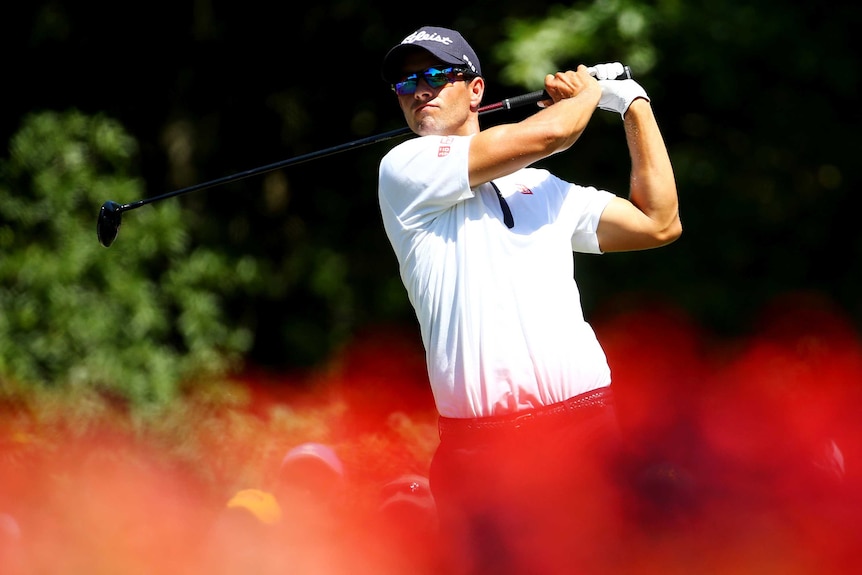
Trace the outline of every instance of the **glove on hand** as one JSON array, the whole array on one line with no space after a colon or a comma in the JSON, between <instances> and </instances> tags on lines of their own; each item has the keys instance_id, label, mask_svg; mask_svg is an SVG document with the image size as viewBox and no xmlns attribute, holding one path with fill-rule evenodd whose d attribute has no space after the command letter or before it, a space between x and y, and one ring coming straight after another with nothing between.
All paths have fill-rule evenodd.
<instances>
[{"instance_id":1,"label":"glove on hand","mask_svg":"<svg viewBox=\"0 0 862 575\"><path fill-rule=\"evenodd\" d=\"M614 80L625 72L622 63L616 63L601 64L594 66L596 77L602 89L602 96L598 105L600 109L617 112L624 118L625 113L633 101L638 98L649 99L644 89L633 79Z\"/></svg>"},{"instance_id":2,"label":"glove on hand","mask_svg":"<svg viewBox=\"0 0 862 575\"><path fill-rule=\"evenodd\" d=\"M625 70L623 65L618 62L614 62L614 63L600 64L590 67L589 72L598 80L615 80L624 74Z\"/></svg>"}]
</instances>

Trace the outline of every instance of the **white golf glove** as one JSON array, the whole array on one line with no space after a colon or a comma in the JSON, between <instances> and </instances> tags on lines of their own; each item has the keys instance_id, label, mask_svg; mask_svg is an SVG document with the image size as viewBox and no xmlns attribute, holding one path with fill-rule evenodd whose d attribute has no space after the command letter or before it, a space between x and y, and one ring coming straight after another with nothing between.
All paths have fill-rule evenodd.
<instances>
[{"instance_id":1,"label":"white golf glove","mask_svg":"<svg viewBox=\"0 0 862 575\"><path fill-rule=\"evenodd\" d=\"M638 98L649 99L644 89L635 81L631 79L616 80L615 78L622 76L624 72L624 66L618 62L594 65L591 71L595 71L594 75L602 88L602 96L598 105L600 109L617 112L623 117L633 101Z\"/></svg>"}]
</instances>

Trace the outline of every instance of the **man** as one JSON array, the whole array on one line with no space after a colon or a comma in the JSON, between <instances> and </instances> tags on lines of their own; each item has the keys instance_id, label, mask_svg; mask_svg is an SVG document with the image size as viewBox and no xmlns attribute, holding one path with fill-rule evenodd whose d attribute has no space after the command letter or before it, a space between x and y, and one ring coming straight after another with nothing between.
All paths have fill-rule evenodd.
<instances>
[{"instance_id":1,"label":"man","mask_svg":"<svg viewBox=\"0 0 862 575\"><path fill-rule=\"evenodd\" d=\"M485 88L478 56L459 33L450 29L426 26L412 33L386 54L381 73L394 90L408 126L420 137L403 142L386 154L379 167L379 200L383 223L399 264L401 276L420 325L430 381L439 415L440 442L431 464L430 483L437 504L441 532L450 539L447 554L454 560L451 573L563 573L608 572L607 558L618 554L617 496L611 482L619 441L606 357L581 309L572 252L595 253L648 249L669 244L681 235L676 186L671 164L645 90L633 80L613 80L624 70L620 63L596 65L594 78L586 66L546 76L544 108L520 122L480 129L478 112ZM631 159L629 199L594 188L569 183L531 164L569 149L579 139L597 107L621 115Z\"/></svg>"}]
</instances>

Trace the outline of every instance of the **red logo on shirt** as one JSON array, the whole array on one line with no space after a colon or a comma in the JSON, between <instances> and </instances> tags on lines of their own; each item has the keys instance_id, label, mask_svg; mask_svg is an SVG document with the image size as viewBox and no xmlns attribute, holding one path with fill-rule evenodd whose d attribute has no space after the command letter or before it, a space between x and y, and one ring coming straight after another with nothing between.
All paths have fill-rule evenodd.
<instances>
[{"instance_id":1,"label":"red logo on shirt","mask_svg":"<svg viewBox=\"0 0 862 575\"><path fill-rule=\"evenodd\" d=\"M438 157L445 157L451 152L451 148L450 144L455 140L452 136L441 137L440 145L438 149Z\"/></svg>"},{"instance_id":2,"label":"red logo on shirt","mask_svg":"<svg viewBox=\"0 0 862 575\"><path fill-rule=\"evenodd\" d=\"M532 190L526 186L522 184L517 184L517 188L518 188L520 193L522 194L531 195L533 194Z\"/></svg>"}]
</instances>

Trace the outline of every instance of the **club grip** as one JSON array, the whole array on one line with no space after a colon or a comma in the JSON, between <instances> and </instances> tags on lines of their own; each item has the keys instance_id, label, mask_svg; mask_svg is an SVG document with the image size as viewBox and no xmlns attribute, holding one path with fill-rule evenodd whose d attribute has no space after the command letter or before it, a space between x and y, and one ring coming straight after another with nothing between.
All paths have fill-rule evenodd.
<instances>
[{"instance_id":1,"label":"club grip","mask_svg":"<svg viewBox=\"0 0 862 575\"><path fill-rule=\"evenodd\" d=\"M511 109L535 103L545 99L549 99L548 95L543 89L530 93L508 98L502 101L502 107L506 109Z\"/></svg>"},{"instance_id":2,"label":"club grip","mask_svg":"<svg viewBox=\"0 0 862 575\"><path fill-rule=\"evenodd\" d=\"M533 92L505 99L499 102L479 108L479 113L483 114L503 109L508 110L537 103L543 100L548 100L552 98L543 89ZM632 79L632 74L629 66L624 66L624 72L614 79L617 80ZM589 67L588 72L594 77L596 73L595 67Z\"/></svg>"}]
</instances>

